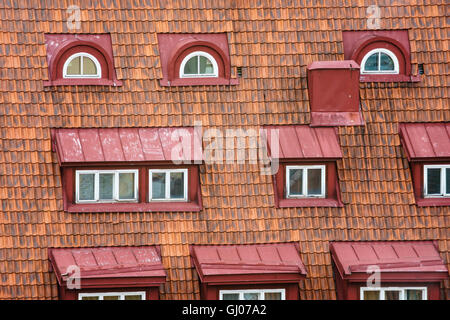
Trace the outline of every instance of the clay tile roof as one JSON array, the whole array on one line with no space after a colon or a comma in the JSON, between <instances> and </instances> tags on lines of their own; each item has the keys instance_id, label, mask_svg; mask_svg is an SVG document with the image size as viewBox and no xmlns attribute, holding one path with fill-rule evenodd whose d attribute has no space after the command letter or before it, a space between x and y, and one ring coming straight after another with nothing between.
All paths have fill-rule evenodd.
<instances>
[{"instance_id":1,"label":"clay tile roof","mask_svg":"<svg viewBox=\"0 0 450 320\"><path fill-rule=\"evenodd\" d=\"M399 131L402 143L409 160L437 159L444 158L450 159L450 122L445 123L403 123L399 125Z\"/></svg>"},{"instance_id":2,"label":"clay tile roof","mask_svg":"<svg viewBox=\"0 0 450 320\"><path fill-rule=\"evenodd\" d=\"M211 246L205 245L191 246L191 253L194 264L203 282L208 282L216 276L249 275L255 274L269 276L275 274L290 274L294 275L294 279L299 280L301 275L306 275L306 269L299 255L298 249L294 243L282 243L280 244L237 245L219 245ZM240 280L244 282L249 280Z\"/></svg>"},{"instance_id":3,"label":"clay tile roof","mask_svg":"<svg viewBox=\"0 0 450 320\"><path fill-rule=\"evenodd\" d=\"M341 150L335 129L330 127L317 128L313 128L306 125L299 125L295 126L269 126L265 127L267 134L267 140L270 151L272 157L283 159L318 159L327 158L331 159L342 158ZM278 142L271 137L277 133L279 138L278 147L273 144ZM278 149L278 157L276 155Z\"/></svg>"},{"instance_id":4,"label":"clay tile roof","mask_svg":"<svg viewBox=\"0 0 450 320\"><path fill-rule=\"evenodd\" d=\"M448 271L433 242L429 241L410 241L382 242L375 241L371 242L332 242L330 245L330 251L340 273L347 275L354 273L366 273L369 266L377 266L381 272L435 272L442 273L443 279L448 278Z\"/></svg>"},{"instance_id":5,"label":"clay tile roof","mask_svg":"<svg viewBox=\"0 0 450 320\"><path fill-rule=\"evenodd\" d=\"M94 286L99 279L125 278L145 278L147 284L158 284L165 281L166 273L161 261L161 258L156 247L152 246L146 247L113 247L81 248L53 248L49 249L49 259L52 266L55 271L58 281L61 284L66 281L71 276L74 271L74 267L78 267L83 286Z\"/></svg>"},{"instance_id":6,"label":"clay tile roof","mask_svg":"<svg viewBox=\"0 0 450 320\"><path fill-rule=\"evenodd\" d=\"M55 129L54 134L54 143L56 147L58 159L61 165L65 165L77 163L120 162L133 161L131 162L148 161L193 160L196 155L201 153L194 152L194 128L105 128L95 129L85 128L83 129ZM172 149L178 144L184 147L183 141L181 135L187 134L189 145L180 152L180 158L176 159L173 158ZM195 145L201 146L200 142Z\"/></svg>"}]
</instances>

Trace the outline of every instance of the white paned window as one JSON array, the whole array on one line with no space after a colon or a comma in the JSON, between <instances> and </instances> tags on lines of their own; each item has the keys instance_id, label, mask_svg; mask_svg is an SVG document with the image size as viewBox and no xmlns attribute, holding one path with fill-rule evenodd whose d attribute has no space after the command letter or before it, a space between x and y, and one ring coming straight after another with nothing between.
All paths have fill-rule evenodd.
<instances>
[{"instance_id":1,"label":"white paned window","mask_svg":"<svg viewBox=\"0 0 450 320\"><path fill-rule=\"evenodd\" d=\"M74 54L67 59L64 64L63 69L63 78L101 78L101 67L99 61L92 55L84 52Z\"/></svg>"},{"instance_id":2,"label":"white paned window","mask_svg":"<svg viewBox=\"0 0 450 320\"><path fill-rule=\"evenodd\" d=\"M138 170L76 170L76 199L77 203L96 203L101 202L105 203L112 202L136 202L138 198Z\"/></svg>"},{"instance_id":3,"label":"white paned window","mask_svg":"<svg viewBox=\"0 0 450 320\"><path fill-rule=\"evenodd\" d=\"M399 63L396 55L392 52L386 49L379 48L369 51L364 57L361 62L361 73L366 74L399 74Z\"/></svg>"},{"instance_id":4,"label":"white paned window","mask_svg":"<svg viewBox=\"0 0 450 320\"><path fill-rule=\"evenodd\" d=\"M433 197L450 197L450 165L424 165L424 197L432 198Z\"/></svg>"},{"instance_id":5,"label":"white paned window","mask_svg":"<svg viewBox=\"0 0 450 320\"><path fill-rule=\"evenodd\" d=\"M312 197L325 198L326 182L325 176L326 172L325 165L316 165L312 166L286 166L286 198L303 198Z\"/></svg>"},{"instance_id":6,"label":"white paned window","mask_svg":"<svg viewBox=\"0 0 450 320\"><path fill-rule=\"evenodd\" d=\"M108 292L106 293L79 293L78 298L78 300L145 300L146 298L145 292Z\"/></svg>"},{"instance_id":7,"label":"white paned window","mask_svg":"<svg viewBox=\"0 0 450 320\"><path fill-rule=\"evenodd\" d=\"M285 289L251 289L249 290L220 290L220 300L285 300Z\"/></svg>"},{"instance_id":8,"label":"white paned window","mask_svg":"<svg viewBox=\"0 0 450 320\"><path fill-rule=\"evenodd\" d=\"M210 77L218 77L218 66L216 61L213 56L208 53L200 51L196 51L189 54L184 58L180 66L179 74L180 78L187 78Z\"/></svg>"},{"instance_id":9,"label":"white paned window","mask_svg":"<svg viewBox=\"0 0 450 320\"><path fill-rule=\"evenodd\" d=\"M149 197L150 201L187 201L188 183L188 169L149 169Z\"/></svg>"},{"instance_id":10,"label":"white paned window","mask_svg":"<svg viewBox=\"0 0 450 320\"><path fill-rule=\"evenodd\" d=\"M361 287L360 292L360 299L363 300L427 300L427 287L374 287L376 288L368 287Z\"/></svg>"}]
</instances>

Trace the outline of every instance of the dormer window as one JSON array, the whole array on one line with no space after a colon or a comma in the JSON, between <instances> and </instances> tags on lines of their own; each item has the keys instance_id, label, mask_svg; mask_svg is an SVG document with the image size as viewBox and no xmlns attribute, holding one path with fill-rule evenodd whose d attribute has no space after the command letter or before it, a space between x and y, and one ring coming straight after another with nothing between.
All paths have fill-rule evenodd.
<instances>
[{"instance_id":1,"label":"dormer window","mask_svg":"<svg viewBox=\"0 0 450 320\"><path fill-rule=\"evenodd\" d=\"M379 48L370 51L366 54L362 60L361 65L361 73L366 74L399 74L399 63L397 58L394 53L386 49Z\"/></svg>"},{"instance_id":2,"label":"dormer window","mask_svg":"<svg viewBox=\"0 0 450 320\"><path fill-rule=\"evenodd\" d=\"M183 60L180 67L180 78L210 77L218 77L218 66L216 61L213 56L205 52L200 51L196 51L187 55Z\"/></svg>"},{"instance_id":3,"label":"dormer window","mask_svg":"<svg viewBox=\"0 0 450 320\"><path fill-rule=\"evenodd\" d=\"M326 191L325 180L325 165L317 165L313 166L286 166L286 198L311 198L316 197L321 198L325 198Z\"/></svg>"},{"instance_id":4,"label":"dormer window","mask_svg":"<svg viewBox=\"0 0 450 320\"><path fill-rule=\"evenodd\" d=\"M433 198L445 197L450 198L450 165L424 165L424 197Z\"/></svg>"},{"instance_id":5,"label":"dormer window","mask_svg":"<svg viewBox=\"0 0 450 320\"><path fill-rule=\"evenodd\" d=\"M99 62L93 55L83 52L81 53L77 53L69 57L66 61L63 67L63 78L101 78L101 67Z\"/></svg>"}]
</instances>

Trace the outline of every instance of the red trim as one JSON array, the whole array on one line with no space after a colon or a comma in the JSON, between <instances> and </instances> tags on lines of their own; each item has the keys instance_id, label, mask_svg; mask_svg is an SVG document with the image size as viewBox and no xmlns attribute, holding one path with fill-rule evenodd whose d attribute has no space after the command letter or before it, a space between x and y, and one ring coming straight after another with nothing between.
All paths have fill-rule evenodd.
<instances>
[{"instance_id":1,"label":"red trim","mask_svg":"<svg viewBox=\"0 0 450 320\"><path fill-rule=\"evenodd\" d=\"M280 164L278 172L273 176L273 180L275 195L275 204L277 208L304 207L343 207L344 205L340 198L340 192L337 173L336 162L334 161L322 161L312 162L311 160L305 161L293 160L295 161L284 161ZM285 198L285 185L286 166L291 165L326 165L326 198L289 199Z\"/></svg>"},{"instance_id":2,"label":"red trim","mask_svg":"<svg viewBox=\"0 0 450 320\"><path fill-rule=\"evenodd\" d=\"M445 162L439 161L432 161L434 162L426 161L419 161L417 162L415 161L410 163L415 200L417 206L421 207L436 206L450 206L450 198L424 198L423 194L424 184L424 165L443 164L449 164L449 161Z\"/></svg>"},{"instance_id":3,"label":"red trim","mask_svg":"<svg viewBox=\"0 0 450 320\"><path fill-rule=\"evenodd\" d=\"M202 210L201 190L199 180L199 170L197 165L176 165L166 162L165 165L160 163L152 165L145 164L137 165L117 165L112 167L108 163L108 166L66 167L61 168L63 191L64 210L73 213L115 212L198 212ZM139 170L139 197L138 202L129 202L125 203L121 202L111 203L87 203L79 204L75 203L75 174L76 170L88 170L133 169ZM148 202L148 192L149 188L148 173L148 169L152 169L188 168L188 202Z\"/></svg>"}]
</instances>

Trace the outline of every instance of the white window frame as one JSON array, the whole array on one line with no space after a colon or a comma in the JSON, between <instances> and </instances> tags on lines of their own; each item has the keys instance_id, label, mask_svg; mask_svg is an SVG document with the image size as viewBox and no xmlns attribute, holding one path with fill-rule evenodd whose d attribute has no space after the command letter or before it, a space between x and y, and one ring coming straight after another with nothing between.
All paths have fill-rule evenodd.
<instances>
[{"instance_id":1,"label":"white window frame","mask_svg":"<svg viewBox=\"0 0 450 320\"><path fill-rule=\"evenodd\" d=\"M149 169L149 202L157 202L161 201L170 202L186 202L188 198L188 169ZM185 177L184 182L184 198L180 199L180 198L175 199L170 197L170 173L174 173L177 172L183 172ZM166 177L165 192L165 198L159 198L153 199L152 194L152 179L153 173L165 173Z\"/></svg>"},{"instance_id":2,"label":"white window frame","mask_svg":"<svg viewBox=\"0 0 450 320\"><path fill-rule=\"evenodd\" d=\"M134 169L132 170L76 170L76 182L75 186L76 190L76 203L104 203L127 202L138 202L138 190L139 170ZM134 173L134 192L135 198L131 199L119 199L119 173ZM80 194L79 189L79 178L80 174L95 174L94 181L94 200L80 200L79 197ZM99 191L100 183L99 174L114 174L113 195L113 199L109 200L99 200L100 189Z\"/></svg>"},{"instance_id":3,"label":"white window frame","mask_svg":"<svg viewBox=\"0 0 450 320\"><path fill-rule=\"evenodd\" d=\"M206 52L200 51L196 51L187 55L182 61L181 66L180 64L179 77L182 78L193 78L214 77L218 77L218 66L217 62L214 57L210 54ZM185 74L184 71L185 65L193 56L198 56L196 57L202 56L210 60L213 66L213 73L204 74L200 74L200 61L198 61L198 73L196 74Z\"/></svg>"},{"instance_id":4,"label":"white window frame","mask_svg":"<svg viewBox=\"0 0 450 320\"><path fill-rule=\"evenodd\" d=\"M380 299L378 300L385 300L385 291L398 291L400 292L399 296L399 300L406 300L406 290L421 290L422 292L422 300L428 300L427 293L427 287L361 287L360 290L360 300L364 300L364 292L369 291L380 291Z\"/></svg>"},{"instance_id":5,"label":"white window frame","mask_svg":"<svg viewBox=\"0 0 450 320\"><path fill-rule=\"evenodd\" d=\"M363 58L361 62L361 73L364 74L399 74L399 62L397 57L392 51L382 48L377 48L368 52ZM374 71L372 70L367 70L365 69L366 63L369 57L376 53L383 53L387 55L393 60L394 64L394 70L378 70ZM380 69L381 63L380 65L381 54L379 54L378 59L378 68Z\"/></svg>"},{"instance_id":6,"label":"white window frame","mask_svg":"<svg viewBox=\"0 0 450 320\"><path fill-rule=\"evenodd\" d=\"M326 198L326 165L308 165L306 166L286 166L286 173L285 177L286 183L286 198L292 199L293 198ZM308 195L307 190L308 192L308 173L307 173L309 169L321 169L321 195ZM303 170L302 179L302 187L303 195L291 195L290 190L289 171L293 169L299 169Z\"/></svg>"},{"instance_id":7,"label":"white window frame","mask_svg":"<svg viewBox=\"0 0 450 320\"><path fill-rule=\"evenodd\" d=\"M450 169L450 165L424 165L424 180L423 184L424 194L424 198L443 198L450 197L450 193L446 193L447 182L446 179L446 169ZM428 194L428 169L441 169L441 190L440 194Z\"/></svg>"},{"instance_id":8,"label":"white window frame","mask_svg":"<svg viewBox=\"0 0 450 320\"><path fill-rule=\"evenodd\" d=\"M63 78L101 78L101 66L97 58L90 54L85 52L80 52L72 55L65 61L63 68ZM96 66L97 72L97 74L93 75L84 75L83 72L83 57L86 57L92 60ZM81 57L80 62L80 66L81 74L79 75L69 75L67 74L67 70L68 66L73 59L78 58L76 57Z\"/></svg>"},{"instance_id":9,"label":"white window frame","mask_svg":"<svg viewBox=\"0 0 450 320\"><path fill-rule=\"evenodd\" d=\"M265 293L281 293L281 300L285 300L286 299L285 295L286 297L285 289L246 289L244 290L220 290L219 293L219 299L223 301L223 295L226 294L239 294L239 301L243 300L244 293L257 293L265 298ZM260 300L266 300L264 299L257 299Z\"/></svg>"},{"instance_id":10,"label":"white window frame","mask_svg":"<svg viewBox=\"0 0 450 320\"><path fill-rule=\"evenodd\" d=\"M119 300L125 300L125 296L134 295L140 295L142 299L142 300L146 300L146 295L145 291L139 291L137 292L114 292L94 293L79 293L78 296L78 300L82 300L83 297L99 297L98 301L99 300L104 300L104 297L111 296L119 296Z\"/></svg>"}]
</instances>

